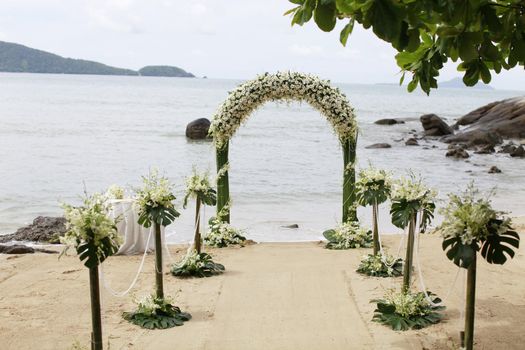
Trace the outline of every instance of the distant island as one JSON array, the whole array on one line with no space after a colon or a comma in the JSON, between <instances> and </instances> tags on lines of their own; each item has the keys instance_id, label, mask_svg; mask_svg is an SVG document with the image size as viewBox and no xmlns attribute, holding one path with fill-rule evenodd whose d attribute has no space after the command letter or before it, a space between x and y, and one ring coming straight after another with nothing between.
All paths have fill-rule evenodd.
<instances>
[{"instance_id":1,"label":"distant island","mask_svg":"<svg viewBox=\"0 0 525 350\"><path fill-rule=\"evenodd\" d=\"M79 59L65 58L58 55L24 46L19 44L0 41L0 72L42 73L59 74L76 74L109 75L142 76L173 77L194 77L194 75L180 68L173 66L147 66L137 71L109 66L98 62Z\"/></svg>"},{"instance_id":2,"label":"distant island","mask_svg":"<svg viewBox=\"0 0 525 350\"><path fill-rule=\"evenodd\" d=\"M457 77L450 80L441 82L438 83L439 88L465 88L478 89L491 90L495 90L492 86L484 84L485 83L480 82L474 86L470 87L466 86L460 77Z\"/></svg>"}]
</instances>

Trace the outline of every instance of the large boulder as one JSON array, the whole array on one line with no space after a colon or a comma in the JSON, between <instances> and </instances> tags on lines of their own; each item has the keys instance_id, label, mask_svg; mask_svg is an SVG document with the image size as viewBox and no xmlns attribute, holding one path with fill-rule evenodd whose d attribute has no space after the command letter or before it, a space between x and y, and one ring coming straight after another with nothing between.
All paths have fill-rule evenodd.
<instances>
[{"instance_id":1,"label":"large boulder","mask_svg":"<svg viewBox=\"0 0 525 350\"><path fill-rule=\"evenodd\" d=\"M456 126L468 126L467 131L477 129L496 133L505 139L512 138L525 138L525 96L493 102L468 113L456 121Z\"/></svg>"},{"instance_id":2,"label":"large boulder","mask_svg":"<svg viewBox=\"0 0 525 350\"><path fill-rule=\"evenodd\" d=\"M38 252L50 254L57 254L57 252L53 250L42 249L40 248L35 248L24 245L17 244L11 245L4 245L0 244L0 254L32 254L36 252Z\"/></svg>"},{"instance_id":3,"label":"large boulder","mask_svg":"<svg viewBox=\"0 0 525 350\"><path fill-rule=\"evenodd\" d=\"M442 119L438 116L434 114L425 114L420 117L420 120L425 131L425 136L440 136L449 135L454 133L453 129Z\"/></svg>"},{"instance_id":4,"label":"large boulder","mask_svg":"<svg viewBox=\"0 0 525 350\"><path fill-rule=\"evenodd\" d=\"M459 133L452 135L446 136L441 140L446 143L464 143L469 146L473 146L488 145L494 146L502 143L503 141L502 137L497 133L489 130L476 129Z\"/></svg>"},{"instance_id":5,"label":"large boulder","mask_svg":"<svg viewBox=\"0 0 525 350\"><path fill-rule=\"evenodd\" d=\"M191 122L187 125L185 133L187 138L194 139L204 139L209 138L208 133L211 123L208 119L204 118L200 118Z\"/></svg>"},{"instance_id":6,"label":"large boulder","mask_svg":"<svg viewBox=\"0 0 525 350\"><path fill-rule=\"evenodd\" d=\"M0 242L19 241L31 241L35 242L58 243L58 238L66 232L65 218L61 217L48 217L40 216L35 218L32 224L19 229L14 233L0 236Z\"/></svg>"}]
</instances>

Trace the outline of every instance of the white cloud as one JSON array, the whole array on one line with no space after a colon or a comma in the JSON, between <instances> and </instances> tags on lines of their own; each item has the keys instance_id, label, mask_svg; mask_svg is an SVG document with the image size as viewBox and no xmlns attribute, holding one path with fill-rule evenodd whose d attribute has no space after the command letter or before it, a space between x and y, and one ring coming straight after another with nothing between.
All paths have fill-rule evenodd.
<instances>
[{"instance_id":1,"label":"white cloud","mask_svg":"<svg viewBox=\"0 0 525 350\"><path fill-rule=\"evenodd\" d=\"M141 25L142 20L140 16L136 15L133 11L133 0L110 0L102 2L100 1L89 2L87 9L87 14L92 25L117 32L135 34L142 32Z\"/></svg>"},{"instance_id":2,"label":"white cloud","mask_svg":"<svg viewBox=\"0 0 525 350\"><path fill-rule=\"evenodd\" d=\"M201 3L195 3L197 4L193 4L191 8L191 14L199 16L205 14L208 10L208 8L204 5Z\"/></svg>"}]
</instances>

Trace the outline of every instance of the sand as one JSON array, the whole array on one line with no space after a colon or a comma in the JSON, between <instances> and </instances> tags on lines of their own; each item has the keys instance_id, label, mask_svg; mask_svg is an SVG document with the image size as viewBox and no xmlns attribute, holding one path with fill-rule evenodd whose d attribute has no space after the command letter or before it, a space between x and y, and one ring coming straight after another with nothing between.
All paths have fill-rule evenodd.
<instances>
[{"instance_id":1,"label":"sand","mask_svg":"<svg viewBox=\"0 0 525 350\"><path fill-rule=\"evenodd\" d=\"M176 297L178 306L194 315L184 326L165 330L144 330L121 319L122 311L131 311L134 307L130 296L118 298L102 290L104 339L112 349L405 349L457 349L462 301L461 279L446 301L445 319L442 323L417 331L397 332L371 321L374 305L368 301L381 297L386 289L400 286L401 279L368 278L354 272L361 257L369 251L364 249L341 251L325 250L320 242L303 243L266 243L239 248L209 249L216 261L226 265L227 271L224 275L202 279L179 279L165 275L165 293ZM58 260L56 255L35 254L15 256L0 256L0 349L69 349L76 341L87 347L91 325L88 282L88 272L73 255ZM522 349L525 338L525 269L524 243L515 258L503 266L493 266L480 259L478 270L475 340L477 349ZM446 297L458 270L446 257L441 248L441 238L436 235L424 235L420 244L421 265L427 287L441 297ZM106 278L113 288L123 291L131 281L142 257L136 256L114 256L105 263ZM148 255L144 271L133 291L138 297L153 291L154 275L154 258ZM384 241L395 254L400 236L390 236ZM173 245L170 249L176 260L184 254L185 248ZM522 217L519 221L519 231L525 233L525 221Z\"/></svg>"}]
</instances>

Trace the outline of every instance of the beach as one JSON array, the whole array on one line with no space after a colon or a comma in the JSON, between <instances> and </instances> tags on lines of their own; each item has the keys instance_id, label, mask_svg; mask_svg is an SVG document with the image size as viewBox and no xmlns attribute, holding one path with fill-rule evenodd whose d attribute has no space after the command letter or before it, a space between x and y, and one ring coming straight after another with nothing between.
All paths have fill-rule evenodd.
<instances>
[{"instance_id":1,"label":"beach","mask_svg":"<svg viewBox=\"0 0 525 350\"><path fill-rule=\"evenodd\" d=\"M164 280L166 294L173 296L182 310L191 313L194 318L182 326L164 330L144 330L123 320L121 313L135 309L131 296L115 297L102 287L102 314L104 338L110 349L387 349L449 349L458 348L462 302L461 275L446 301L445 319L440 323L421 330L396 332L371 320L375 306L370 300L382 297L388 288L400 288L401 278L374 278L363 276L355 272L361 258L370 249L326 250L323 242L284 243L280 242L206 250L228 269L223 275L200 279L177 279L167 274ZM88 273L76 256L65 256L59 260L55 254L0 255L0 316L1 349L70 349L75 342L88 347L91 327ZM475 349L521 349L525 340L522 325L525 321L525 252L522 244L515 257L503 266L490 265L480 258L478 262L475 337ZM419 254L426 287L442 298L446 297L454 281L458 268L447 259L441 248L442 238L437 234L421 235ZM120 291L126 289L133 279L142 256L112 256L104 264L105 278L112 288ZM150 254L132 294L140 297L152 292L154 285L154 256ZM384 236L385 246L395 255L399 244L400 235ZM187 246L171 244L170 252L177 261L185 254ZM521 234L525 234L525 217L515 220L515 226ZM414 289L419 286L416 279Z\"/></svg>"}]
</instances>

